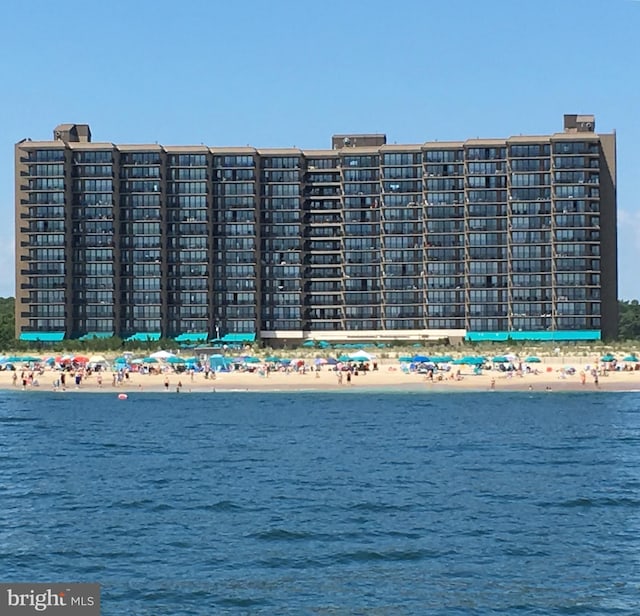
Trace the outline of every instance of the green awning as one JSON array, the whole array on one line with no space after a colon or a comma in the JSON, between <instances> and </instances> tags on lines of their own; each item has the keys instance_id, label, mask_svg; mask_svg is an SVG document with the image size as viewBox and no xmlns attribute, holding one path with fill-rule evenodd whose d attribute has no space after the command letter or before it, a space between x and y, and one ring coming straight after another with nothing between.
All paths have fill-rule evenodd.
<instances>
[{"instance_id":1,"label":"green awning","mask_svg":"<svg viewBox=\"0 0 640 616\"><path fill-rule=\"evenodd\" d=\"M19 339L23 341L44 342L55 342L62 341L65 336L65 332L48 332L39 331L35 332L21 332Z\"/></svg>"},{"instance_id":2,"label":"green awning","mask_svg":"<svg viewBox=\"0 0 640 616\"><path fill-rule=\"evenodd\" d=\"M222 342L229 343L250 342L254 342L256 338L256 333L230 333L223 336L220 340Z\"/></svg>"},{"instance_id":3,"label":"green awning","mask_svg":"<svg viewBox=\"0 0 640 616\"><path fill-rule=\"evenodd\" d=\"M113 337L113 332L90 332L85 334L78 338L78 340L83 341L94 339L105 339Z\"/></svg>"},{"instance_id":4,"label":"green awning","mask_svg":"<svg viewBox=\"0 0 640 616\"><path fill-rule=\"evenodd\" d=\"M207 332L201 332L199 333L185 333L181 334L174 338L175 342L199 342L205 340L209 337Z\"/></svg>"},{"instance_id":5,"label":"green awning","mask_svg":"<svg viewBox=\"0 0 640 616\"><path fill-rule=\"evenodd\" d=\"M158 341L162 335L160 333L148 332L140 332L132 335L128 337L125 341L128 342L136 341L141 342L154 341Z\"/></svg>"}]
</instances>

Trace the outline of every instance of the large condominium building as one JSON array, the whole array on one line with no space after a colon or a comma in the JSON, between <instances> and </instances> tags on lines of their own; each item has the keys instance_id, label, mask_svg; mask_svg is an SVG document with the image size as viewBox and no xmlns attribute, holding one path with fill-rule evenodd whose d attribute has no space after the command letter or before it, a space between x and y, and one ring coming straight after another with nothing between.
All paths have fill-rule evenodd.
<instances>
[{"instance_id":1,"label":"large condominium building","mask_svg":"<svg viewBox=\"0 0 640 616\"><path fill-rule=\"evenodd\" d=\"M593 116L565 115L563 132L547 135L401 145L387 144L384 134L334 135L331 149L315 150L193 146L131 145L92 142L88 124L62 124L55 129L53 141L23 140L16 145L16 335L29 341L116 335L126 339L156 338L291 341L310 339L375 341L432 338L574 340L615 336L617 317L616 176L615 134L596 134Z\"/></svg>"}]
</instances>

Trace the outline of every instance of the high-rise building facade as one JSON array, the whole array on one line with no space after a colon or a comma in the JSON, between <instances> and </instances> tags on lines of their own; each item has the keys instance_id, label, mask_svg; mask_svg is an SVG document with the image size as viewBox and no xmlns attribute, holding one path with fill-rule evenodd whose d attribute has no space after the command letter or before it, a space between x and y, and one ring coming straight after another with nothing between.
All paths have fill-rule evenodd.
<instances>
[{"instance_id":1,"label":"high-rise building facade","mask_svg":"<svg viewBox=\"0 0 640 616\"><path fill-rule=\"evenodd\" d=\"M332 340L393 340L434 338L572 340L614 337L617 325L616 169L615 134L596 134L593 116L566 115L563 132L547 135L401 145L387 145L385 135L335 135L330 150L224 148L200 146L122 145L92 142L89 125L58 125L51 141L24 140L16 144L16 336L29 341L116 335L126 339L152 338L301 341L310 338Z\"/></svg>"}]
</instances>

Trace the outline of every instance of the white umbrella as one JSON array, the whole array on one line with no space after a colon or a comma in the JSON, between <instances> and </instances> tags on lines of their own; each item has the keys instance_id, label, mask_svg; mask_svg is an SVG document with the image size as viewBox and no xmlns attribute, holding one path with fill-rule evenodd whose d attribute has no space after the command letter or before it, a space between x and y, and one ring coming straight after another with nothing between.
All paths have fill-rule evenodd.
<instances>
[{"instance_id":1,"label":"white umbrella","mask_svg":"<svg viewBox=\"0 0 640 616\"><path fill-rule=\"evenodd\" d=\"M354 360L371 361L369 360L375 359L375 355L368 353L363 350L360 350L356 352L349 355L350 358Z\"/></svg>"},{"instance_id":2,"label":"white umbrella","mask_svg":"<svg viewBox=\"0 0 640 616\"><path fill-rule=\"evenodd\" d=\"M94 355L89 358L89 363L106 363L106 360L104 356L100 355Z\"/></svg>"},{"instance_id":3,"label":"white umbrella","mask_svg":"<svg viewBox=\"0 0 640 616\"><path fill-rule=\"evenodd\" d=\"M166 359L170 357L175 357L175 354L169 352L164 350L163 350L150 354L150 357L157 359Z\"/></svg>"}]
</instances>

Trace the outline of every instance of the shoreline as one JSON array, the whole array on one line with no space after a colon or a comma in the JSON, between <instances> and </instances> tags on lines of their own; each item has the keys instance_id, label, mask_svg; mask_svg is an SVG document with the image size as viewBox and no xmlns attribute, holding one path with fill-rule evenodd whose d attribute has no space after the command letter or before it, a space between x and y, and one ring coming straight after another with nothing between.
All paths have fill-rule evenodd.
<instances>
[{"instance_id":1,"label":"shoreline","mask_svg":"<svg viewBox=\"0 0 640 616\"><path fill-rule=\"evenodd\" d=\"M102 386L98 384L94 374L76 386L71 376L66 387L54 387L54 382L60 374L52 371L36 376L38 384L22 387L20 380L14 385L8 373L0 371L0 392L9 392L29 394L40 392L81 394L86 393L102 393L117 396L124 393L129 397L136 394L157 393L175 394L256 393L408 393L435 394L499 392L546 393L577 392L590 393L606 392L640 393L640 371L612 372L607 376L600 376L597 386L590 374L583 385L578 374L560 377L555 373L546 372L509 377L495 371L485 371L482 375L464 374L461 380L444 379L431 381L421 374L382 370L354 376L350 382L339 383L336 374L324 371L317 378L313 372L305 374L291 373L274 373L267 377L252 373L219 373L215 379L205 379L202 374L195 375L192 381L189 374L168 374L169 386L165 386L166 374L151 375L132 373L128 379L116 385L112 385L111 373L104 373Z\"/></svg>"}]
</instances>

